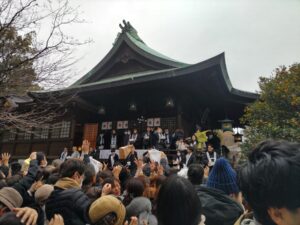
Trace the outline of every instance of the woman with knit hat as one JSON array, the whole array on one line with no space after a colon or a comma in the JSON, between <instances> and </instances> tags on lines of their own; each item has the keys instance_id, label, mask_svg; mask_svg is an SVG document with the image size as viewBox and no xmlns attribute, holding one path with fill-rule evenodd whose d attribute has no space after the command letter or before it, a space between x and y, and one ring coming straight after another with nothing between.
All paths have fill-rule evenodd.
<instances>
[{"instance_id":1,"label":"woman with knit hat","mask_svg":"<svg viewBox=\"0 0 300 225\"><path fill-rule=\"evenodd\" d=\"M223 191L228 195L232 197L236 200L241 200L241 193L238 187L237 182L237 175L233 168L231 166L227 159L226 159L222 157L215 162L214 166L209 175L207 183L207 187L210 187L218 189Z\"/></svg>"},{"instance_id":2,"label":"woman with knit hat","mask_svg":"<svg viewBox=\"0 0 300 225\"><path fill-rule=\"evenodd\" d=\"M214 167L209 175L208 180L206 186L197 185L195 188L200 199L202 204L203 213L206 217L206 225L232 225L244 212L244 208L241 202L241 195L238 187L237 182L236 172L232 168L228 161L224 158L219 158L215 163Z\"/></svg>"}]
</instances>

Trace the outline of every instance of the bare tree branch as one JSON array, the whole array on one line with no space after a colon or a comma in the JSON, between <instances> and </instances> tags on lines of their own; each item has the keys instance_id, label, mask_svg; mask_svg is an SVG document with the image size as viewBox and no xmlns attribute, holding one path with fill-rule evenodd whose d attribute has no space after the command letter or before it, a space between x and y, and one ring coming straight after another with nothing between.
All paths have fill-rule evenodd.
<instances>
[{"instance_id":1,"label":"bare tree branch","mask_svg":"<svg viewBox=\"0 0 300 225\"><path fill-rule=\"evenodd\" d=\"M76 47L90 42L90 40L83 41L79 41L68 35L64 29L71 25L84 22L79 18L78 9L70 7L68 0L21 0L17 1L7 0L2 0L0 5L0 98L12 95L24 95L29 91L36 88L51 89L62 87L71 75L72 77L71 68L78 59L74 58L74 50ZM64 115L64 105L69 103L73 96L66 97L68 100L62 100L60 96L50 96L42 101L36 100L27 108L9 111L0 104L0 125L7 127L11 126L21 130L29 126L42 127L44 123L49 123L55 119Z\"/></svg>"}]
</instances>

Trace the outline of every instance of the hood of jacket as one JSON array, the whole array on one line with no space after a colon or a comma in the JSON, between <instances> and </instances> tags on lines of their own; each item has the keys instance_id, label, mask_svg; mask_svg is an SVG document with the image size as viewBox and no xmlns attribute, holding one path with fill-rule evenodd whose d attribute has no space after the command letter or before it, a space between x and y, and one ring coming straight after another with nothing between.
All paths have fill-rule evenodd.
<instances>
[{"instance_id":1,"label":"hood of jacket","mask_svg":"<svg viewBox=\"0 0 300 225\"><path fill-rule=\"evenodd\" d=\"M196 185L195 188L198 195L201 201L203 212L206 218L205 225L233 225L239 218L244 212L244 210L242 206L231 198L230 196L226 195L223 191L216 189L203 186Z\"/></svg>"}]
</instances>

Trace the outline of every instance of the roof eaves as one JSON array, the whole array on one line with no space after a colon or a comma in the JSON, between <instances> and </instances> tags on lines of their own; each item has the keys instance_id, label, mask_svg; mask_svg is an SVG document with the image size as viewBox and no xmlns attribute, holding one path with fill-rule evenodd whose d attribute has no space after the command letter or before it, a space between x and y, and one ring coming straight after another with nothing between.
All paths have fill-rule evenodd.
<instances>
[{"instance_id":1,"label":"roof eaves","mask_svg":"<svg viewBox=\"0 0 300 225\"><path fill-rule=\"evenodd\" d=\"M186 73L191 73L200 70L219 65L220 67L222 76L221 79L225 82L227 90L230 94L237 95L243 97L254 99L257 99L259 96L259 94L240 90L233 87L229 77L226 65L225 57L225 53L223 51L223 53L193 65L189 66L185 68L176 69L176 71L182 70Z\"/></svg>"},{"instance_id":2,"label":"roof eaves","mask_svg":"<svg viewBox=\"0 0 300 225\"><path fill-rule=\"evenodd\" d=\"M258 99L260 95L257 93L250 92L241 90L240 89L232 88L232 92L231 90L232 93L240 96L247 97L255 99Z\"/></svg>"},{"instance_id":3,"label":"roof eaves","mask_svg":"<svg viewBox=\"0 0 300 225\"><path fill-rule=\"evenodd\" d=\"M158 75L165 74L164 78L168 78L176 76L180 76L188 73L192 73L201 70L217 65L219 63L220 59L223 55L221 54L216 56L199 63L179 68L172 68L156 71L150 71L137 73L133 74L123 75L118 77L102 80L96 82L74 86L69 87L61 90L65 90L80 89L93 86L104 85L110 83L114 83L122 81L131 80L137 79L150 76L153 75Z\"/></svg>"},{"instance_id":4,"label":"roof eaves","mask_svg":"<svg viewBox=\"0 0 300 225\"><path fill-rule=\"evenodd\" d=\"M96 82L85 84L80 85L72 87L73 88L79 88L87 87L91 86L104 84L118 82L124 80L131 80L135 78L138 78L147 76L156 74L163 73L177 69L175 68L170 68L172 69L167 69L156 71L150 71L137 73L131 74L127 74L120 76L112 78L106 79L101 80ZM70 88L66 88L64 90L68 89Z\"/></svg>"},{"instance_id":5,"label":"roof eaves","mask_svg":"<svg viewBox=\"0 0 300 225\"><path fill-rule=\"evenodd\" d=\"M88 87L96 86L104 84L120 82L120 81L131 80L149 76L154 75L164 74L166 75L162 78L167 78L175 76L180 76L184 74L191 73L211 67L217 65L220 61L220 57L224 56L221 54L216 56L196 64L190 65L184 67L178 68L172 68L156 71L149 71L119 76L114 78L106 79L91 83L74 85L70 86L69 87L56 90L54 92L64 91L68 91L80 89ZM32 92L35 93L47 93L47 91L39 91L37 92Z\"/></svg>"},{"instance_id":6,"label":"roof eaves","mask_svg":"<svg viewBox=\"0 0 300 225\"><path fill-rule=\"evenodd\" d=\"M76 91L80 92L85 90L85 88L91 88L93 89L97 87L101 87L105 88L131 84L141 82L141 78L144 82L151 81L157 79L163 79L180 76L187 74L195 73L195 72L207 69L216 66L220 66L222 75L221 79L225 82L227 91L231 94L239 96L253 99L257 99L259 95L255 93L248 92L233 88L228 75L226 67L225 59L225 55L226 54L222 53L218 55L204 61L191 65L180 68L173 68L156 71L150 71L131 74L124 75L114 78L106 79L91 83L71 86L63 89L57 90L55 91Z\"/></svg>"}]
</instances>

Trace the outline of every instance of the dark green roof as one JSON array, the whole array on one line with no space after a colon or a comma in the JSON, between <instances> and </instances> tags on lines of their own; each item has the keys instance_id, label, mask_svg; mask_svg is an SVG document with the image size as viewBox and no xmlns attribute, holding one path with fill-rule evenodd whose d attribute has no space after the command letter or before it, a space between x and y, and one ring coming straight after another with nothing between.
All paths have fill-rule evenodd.
<instances>
[{"instance_id":1,"label":"dark green roof","mask_svg":"<svg viewBox=\"0 0 300 225\"><path fill-rule=\"evenodd\" d=\"M125 33L126 36L138 47L142 50L149 54L154 56L160 59L168 60L169 61L173 62L177 64L177 67L180 67L188 65L188 64L181 62L177 61L162 54L156 51L148 46L143 42L139 41L139 40L134 38L130 33Z\"/></svg>"},{"instance_id":2,"label":"dark green roof","mask_svg":"<svg viewBox=\"0 0 300 225\"><path fill-rule=\"evenodd\" d=\"M189 64L177 61L166 56L154 50L145 44L145 43L138 35L136 31L129 22L122 21L125 23L124 27L120 25L122 32L118 34L116 40L113 45L113 47L105 57L91 70L85 75L73 84L70 86L75 86L80 85L84 83L96 74L106 63L110 63L110 59L115 55L120 47L124 42L134 51L146 58L152 61L174 68L179 68L184 67L189 65Z\"/></svg>"},{"instance_id":3,"label":"dark green roof","mask_svg":"<svg viewBox=\"0 0 300 225\"><path fill-rule=\"evenodd\" d=\"M55 92L77 93L89 91L98 90L109 88L124 86L133 84L152 81L162 79L171 79L176 77L183 76L190 74L194 74L197 76L201 76L201 71L214 67L220 68L221 73L218 73L221 81L228 93L239 96L251 99L257 99L258 95L255 93L240 90L233 88L228 75L225 62L225 57L224 53L223 53L214 57L199 63L184 67L180 68L173 68L161 70L148 71L144 72L128 74L116 77L100 80L96 82L90 83L85 84L73 85L69 87L58 90ZM35 92L36 95L42 94L48 92Z\"/></svg>"},{"instance_id":4,"label":"dark green roof","mask_svg":"<svg viewBox=\"0 0 300 225\"><path fill-rule=\"evenodd\" d=\"M103 89L117 87L139 83L152 81L162 79L171 79L175 77L183 76L191 74L194 76L202 76L200 72L210 68L216 68L214 69L220 72L217 72L221 86L223 86L225 91L231 95L243 97L249 99L257 99L259 94L243 91L233 88L227 71L224 52L221 54L206 60L192 65L176 61L148 47L138 35L136 31L129 22L124 22L124 26L120 25L122 32L118 34L118 36L112 48L106 56L89 72L71 86L52 92L76 93ZM94 79L94 81L90 82L91 78L97 75L97 73L102 67L108 63L111 63L111 58L116 54L122 43L125 43L134 51L152 61L165 65L164 69L154 69L141 72L127 73L116 76L109 76L98 79ZM30 92L34 97L48 93L46 92Z\"/></svg>"}]
</instances>

